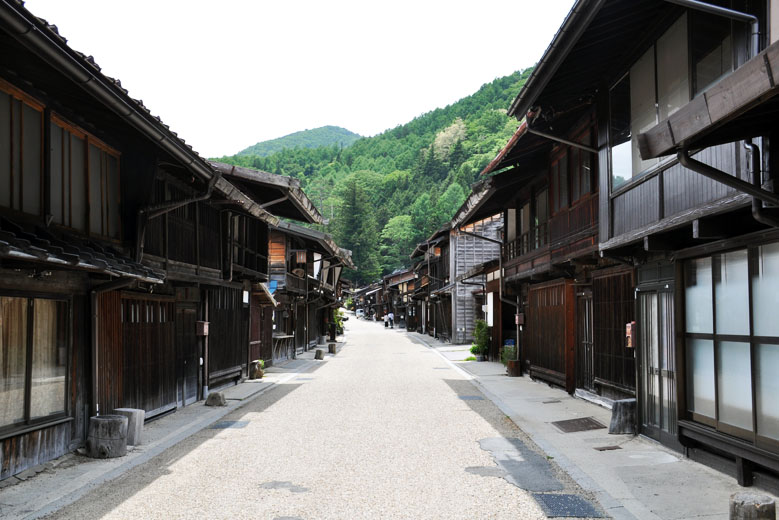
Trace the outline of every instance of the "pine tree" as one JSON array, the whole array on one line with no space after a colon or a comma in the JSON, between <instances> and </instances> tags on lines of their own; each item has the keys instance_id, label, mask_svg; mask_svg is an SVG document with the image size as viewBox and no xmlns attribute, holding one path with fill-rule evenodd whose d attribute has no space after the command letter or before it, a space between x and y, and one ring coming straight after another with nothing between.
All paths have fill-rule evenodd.
<instances>
[{"instance_id":1,"label":"pine tree","mask_svg":"<svg viewBox=\"0 0 779 520\"><path fill-rule=\"evenodd\" d=\"M353 254L352 258L358 269L355 273L346 273L353 276L355 282L362 284L372 282L380 276L380 269L377 254L376 226L368 196L361 182L354 176L349 176L342 185L341 202L336 224L335 233L338 244L342 247L351 250Z\"/></svg>"}]
</instances>

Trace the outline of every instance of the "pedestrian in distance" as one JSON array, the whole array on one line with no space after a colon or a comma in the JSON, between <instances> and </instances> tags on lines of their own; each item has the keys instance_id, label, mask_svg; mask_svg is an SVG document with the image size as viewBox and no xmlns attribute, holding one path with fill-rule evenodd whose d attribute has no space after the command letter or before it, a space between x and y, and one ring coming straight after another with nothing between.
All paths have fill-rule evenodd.
<instances>
[{"instance_id":1,"label":"pedestrian in distance","mask_svg":"<svg viewBox=\"0 0 779 520\"><path fill-rule=\"evenodd\" d=\"M383 316L384 324L385 328L388 328L389 320L389 316L390 315L386 314Z\"/></svg>"},{"instance_id":2,"label":"pedestrian in distance","mask_svg":"<svg viewBox=\"0 0 779 520\"><path fill-rule=\"evenodd\" d=\"M394 313L390 311L388 314L389 324L391 326L389 327L394 329Z\"/></svg>"}]
</instances>

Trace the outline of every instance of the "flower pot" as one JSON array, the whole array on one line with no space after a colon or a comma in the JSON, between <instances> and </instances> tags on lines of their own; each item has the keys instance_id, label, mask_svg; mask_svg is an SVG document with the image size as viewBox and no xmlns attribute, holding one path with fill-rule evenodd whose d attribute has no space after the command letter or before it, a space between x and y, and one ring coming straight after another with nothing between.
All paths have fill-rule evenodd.
<instances>
[{"instance_id":1,"label":"flower pot","mask_svg":"<svg viewBox=\"0 0 779 520\"><path fill-rule=\"evenodd\" d=\"M508 360L506 363L507 376L512 377L520 377L520 368L521 366L519 361L515 360Z\"/></svg>"},{"instance_id":2,"label":"flower pot","mask_svg":"<svg viewBox=\"0 0 779 520\"><path fill-rule=\"evenodd\" d=\"M481 362L486 361L486 356L480 354L475 356L476 357L476 361Z\"/></svg>"}]
</instances>

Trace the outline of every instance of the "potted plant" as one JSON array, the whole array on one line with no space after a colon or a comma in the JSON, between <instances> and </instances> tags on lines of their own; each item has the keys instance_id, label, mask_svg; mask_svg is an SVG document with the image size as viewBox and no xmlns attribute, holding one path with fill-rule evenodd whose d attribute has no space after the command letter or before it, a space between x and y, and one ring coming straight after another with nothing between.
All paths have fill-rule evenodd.
<instances>
[{"instance_id":1,"label":"potted plant","mask_svg":"<svg viewBox=\"0 0 779 520\"><path fill-rule=\"evenodd\" d=\"M257 379L261 379L264 375L264 360L260 359L251 362L249 369L249 379L252 380Z\"/></svg>"},{"instance_id":2,"label":"potted plant","mask_svg":"<svg viewBox=\"0 0 779 520\"><path fill-rule=\"evenodd\" d=\"M489 329L485 320L476 320L476 323L474 333L474 342L470 351L476 357L477 361L485 361L489 350Z\"/></svg>"},{"instance_id":3,"label":"potted plant","mask_svg":"<svg viewBox=\"0 0 779 520\"><path fill-rule=\"evenodd\" d=\"M506 367L508 376L513 377L518 377L520 374L520 363L517 354L517 348L513 340L507 340L504 345L501 352L501 361Z\"/></svg>"}]
</instances>

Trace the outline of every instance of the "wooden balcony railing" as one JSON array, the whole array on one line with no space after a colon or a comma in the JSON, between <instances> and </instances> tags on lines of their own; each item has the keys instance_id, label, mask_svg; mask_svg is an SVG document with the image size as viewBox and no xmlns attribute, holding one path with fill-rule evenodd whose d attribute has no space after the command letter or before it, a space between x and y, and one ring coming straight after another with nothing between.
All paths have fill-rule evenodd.
<instances>
[{"instance_id":1,"label":"wooden balcony railing","mask_svg":"<svg viewBox=\"0 0 779 520\"><path fill-rule=\"evenodd\" d=\"M522 234L515 240L507 243L505 254L506 260L517 258L527 254L534 250L548 245L549 241L549 228L548 223L543 223L527 232Z\"/></svg>"}]
</instances>

